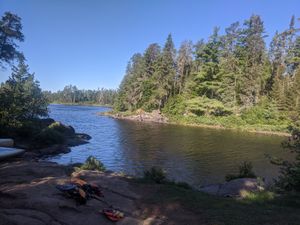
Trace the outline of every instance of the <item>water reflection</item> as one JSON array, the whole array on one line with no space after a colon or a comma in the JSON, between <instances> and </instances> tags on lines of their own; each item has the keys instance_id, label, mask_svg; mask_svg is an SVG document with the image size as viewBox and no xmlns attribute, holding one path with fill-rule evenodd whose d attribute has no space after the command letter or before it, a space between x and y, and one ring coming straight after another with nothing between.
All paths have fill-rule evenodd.
<instances>
[{"instance_id":1,"label":"water reflection","mask_svg":"<svg viewBox=\"0 0 300 225\"><path fill-rule=\"evenodd\" d=\"M72 148L72 152L52 158L51 160L61 163L78 162L83 162L89 155L93 155L102 161L108 169L119 171L135 175L142 175L142 171L153 166L159 166L165 169L168 173L169 178L188 182L193 185L201 185L223 181L225 174L235 172L237 166L241 161L246 160L252 161L257 174L264 177L271 177L277 175L277 168L269 163L264 154L269 154L280 157L284 157L288 156L280 146L280 142L284 139L279 137L253 134L243 132L171 125L150 123L143 123L121 120L116 120L106 117L96 115L97 112L106 110L108 108L98 107L50 105L51 116L55 119L71 125L79 132L85 132L93 137L89 144Z\"/></svg>"}]
</instances>

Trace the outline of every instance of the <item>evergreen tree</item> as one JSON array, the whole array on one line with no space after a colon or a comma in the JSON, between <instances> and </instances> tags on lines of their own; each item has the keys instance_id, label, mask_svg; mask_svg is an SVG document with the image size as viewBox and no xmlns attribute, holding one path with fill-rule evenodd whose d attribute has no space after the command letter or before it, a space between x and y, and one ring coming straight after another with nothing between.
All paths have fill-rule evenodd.
<instances>
[{"instance_id":1,"label":"evergreen tree","mask_svg":"<svg viewBox=\"0 0 300 225\"><path fill-rule=\"evenodd\" d=\"M145 75L147 78L152 77L152 76L155 71L155 65L161 53L160 50L161 52L160 46L156 43L152 44L150 44L148 48L146 50L143 57L144 57L145 67Z\"/></svg>"},{"instance_id":2,"label":"evergreen tree","mask_svg":"<svg viewBox=\"0 0 300 225\"><path fill-rule=\"evenodd\" d=\"M238 105L237 104L238 89L241 77L240 61L236 54L236 49L240 34L241 34L241 30L238 22L232 24L227 28L225 30L226 34L221 38L221 48L222 56L220 60L220 69L219 73L222 78L221 85L221 99L224 104L230 107L234 107Z\"/></svg>"},{"instance_id":3,"label":"evergreen tree","mask_svg":"<svg viewBox=\"0 0 300 225\"><path fill-rule=\"evenodd\" d=\"M34 79L34 74L29 73L28 68L23 59L20 59L18 66L14 66L12 69L12 74L10 78L5 83L1 85L0 92L0 117L1 119L0 124L5 127L6 126L17 126L22 125L23 121L30 119L38 118L40 116L47 116L47 107L48 103L39 86L39 82Z\"/></svg>"},{"instance_id":4,"label":"evergreen tree","mask_svg":"<svg viewBox=\"0 0 300 225\"><path fill-rule=\"evenodd\" d=\"M196 60L202 62L200 70L196 75L194 79L195 83L195 87L189 87L194 89L196 93L200 96L204 95L210 98L218 97L220 93L220 83L221 79L219 75L219 70L220 48L221 44L219 35L218 34L219 28L215 28L213 33L210 37L208 43L203 46L201 50L196 53Z\"/></svg>"},{"instance_id":5,"label":"evergreen tree","mask_svg":"<svg viewBox=\"0 0 300 225\"><path fill-rule=\"evenodd\" d=\"M6 11L0 21L0 67L4 67L4 63L12 63L14 59L20 58L22 54L17 50L18 46L15 41L20 41L20 42L24 41L24 36L22 32L22 29L21 18L16 15Z\"/></svg>"},{"instance_id":6,"label":"evergreen tree","mask_svg":"<svg viewBox=\"0 0 300 225\"><path fill-rule=\"evenodd\" d=\"M184 41L181 45L178 53L177 62L177 70L178 72L176 78L176 93L181 93L183 89L185 81L189 76L191 72L192 66L192 60L193 62L192 53L192 42L190 41Z\"/></svg>"},{"instance_id":7,"label":"evergreen tree","mask_svg":"<svg viewBox=\"0 0 300 225\"><path fill-rule=\"evenodd\" d=\"M244 23L245 27L242 31L241 37L239 41L238 52L238 57L240 57L242 61L242 75L241 79L240 95L239 97L241 102L245 107L249 107L254 105L258 102L268 78L266 72L266 65L267 61L266 56L266 51L264 39L265 35L264 26L262 21L260 17L256 15L252 15L248 21L247 19Z\"/></svg>"},{"instance_id":8,"label":"evergreen tree","mask_svg":"<svg viewBox=\"0 0 300 225\"><path fill-rule=\"evenodd\" d=\"M158 109L161 109L167 101L170 96L174 93L175 87L176 66L175 62L176 52L172 38L171 34L168 35L168 36L162 52L161 56L157 61L155 71L156 87L153 99Z\"/></svg>"}]
</instances>

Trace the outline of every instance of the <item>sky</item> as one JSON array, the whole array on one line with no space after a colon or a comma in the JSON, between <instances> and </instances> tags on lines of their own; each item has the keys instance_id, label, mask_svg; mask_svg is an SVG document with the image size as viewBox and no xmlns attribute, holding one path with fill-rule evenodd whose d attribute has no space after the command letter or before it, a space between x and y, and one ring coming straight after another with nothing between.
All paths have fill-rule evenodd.
<instances>
[{"instance_id":1,"label":"sky","mask_svg":"<svg viewBox=\"0 0 300 225\"><path fill-rule=\"evenodd\" d=\"M124 75L127 63L134 53L143 52L149 44L154 43L164 44L168 34L172 34L176 49L184 39L196 42L202 38L207 39L215 26L220 26L221 32L232 23L238 21L242 22L253 14L257 14L261 16L264 22L267 35L266 42L269 42L276 30L282 31L287 28L292 15L300 18L300 0L294 0L175 0L32 0L0 0L0 16L7 11L14 13L22 18L23 30L25 37L25 42L19 44L20 50L24 53L31 72L35 73L36 78L40 83L42 90L60 91L65 85L72 84L81 89L117 88ZM0 82L5 81L11 73L8 66L5 70L0 70ZM299 20L295 26L299 27Z\"/></svg>"}]
</instances>

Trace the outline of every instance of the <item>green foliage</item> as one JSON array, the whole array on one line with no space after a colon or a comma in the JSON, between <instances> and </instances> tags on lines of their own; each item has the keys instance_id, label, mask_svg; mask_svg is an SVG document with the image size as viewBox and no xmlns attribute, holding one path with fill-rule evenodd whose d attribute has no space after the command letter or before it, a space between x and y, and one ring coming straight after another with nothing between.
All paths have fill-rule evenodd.
<instances>
[{"instance_id":1,"label":"green foliage","mask_svg":"<svg viewBox=\"0 0 300 225\"><path fill-rule=\"evenodd\" d=\"M44 129L41 132L35 136L35 145L37 145L39 147L53 145L58 144L62 144L65 142L65 138L63 134L58 131L54 129L48 128L48 127Z\"/></svg>"},{"instance_id":2,"label":"green foliage","mask_svg":"<svg viewBox=\"0 0 300 225\"><path fill-rule=\"evenodd\" d=\"M101 162L94 157L93 156L89 156L86 160L84 164L83 163L80 167L76 167L75 170L75 171L86 170L90 170L105 171L106 169L102 162Z\"/></svg>"},{"instance_id":3,"label":"green foliage","mask_svg":"<svg viewBox=\"0 0 300 225\"><path fill-rule=\"evenodd\" d=\"M279 112L275 105L267 99L263 99L259 104L246 110L242 111L241 118L249 124L268 124L272 125L281 124L287 124L287 119L283 114Z\"/></svg>"},{"instance_id":4,"label":"green foliage","mask_svg":"<svg viewBox=\"0 0 300 225\"><path fill-rule=\"evenodd\" d=\"M299 48L300 38L295 34L299 31L292 26L280 33L275 34L269 50L266 48L264 23L259 15L253 15L243 23L235 22L225 29L225 35L219 35L219 28L215 28L212 34L207 41L201 40L193 47L191 41L186 41L181 44L177 56L171 35L169 35L162 51L157 44L151 44L146 50L144 54L134 54L129 63L123 80L120 86L115 106L116 111L134 111L141 108L148 112L157 109L161 110L170 117L176 117L178 121L207 124L235 128L260 130L285 131L293 116L300 115L300 73Z\"/></svg>"},{"instance_id":5,"label":"green foliage","mask_svg":"<svg viewBox=\"0 0 300 225\"><path fill-rule=\"evenodd\" d=\"M296 121L290 128L291 132L291 136L287 141L283 142L283 146L291 151L296 154L295 156L295 160L291 161L282 161L280 164L280 175L276 181L275 183L279 190L291 191L295 191L300 192L300 122Z\"/></svg>"},{"instance_id":6,"label":"green foliage","mask_svg":"<svg viewBox=\"0 0 300 225\"><path fill-rule=\"evenodd\" d=\"M35 133L33 133L35 142L36 142L37 147L47 146L57 144L61 144L65 143L66 139L66 138L71 137L75 135L75 132L73 128L69 126L67 126L59 122L54 122L45 127L44 126L43 124L39 124L37 122L33 123L30 123L24 127L29 126L34 129L31 131L35 131Z\"/></svg>"},{"instance_id":7,"label":"green foliage","mask_svg":"<svg viewBox=\"0 0 300 225\"><path fill-rule=\"evenodd\" d=\"M210 99L206 97L197 97L186 101L186 109L187 113L192 113L199 116L204 115L223 116L225 116L231 114L232 112L229 108L225 107L223 103L215 99Z\"/></svg>"},{"instance_id":8,"label":"green foliage","mask_svg":"<svg viewBox=\"0 0 300 225\"><path fill-rule=\"evenodd\" d=\"M20 127L24 121L33 119L37 118L41 116L47 116L48 113L47 108L48 103L39 86L39 82L34 79L34 75L28 72L28 67L25 63L23 59L20 59L18 66L14 66L12 70L13 71L11 77L4 83L0 87L0 125L4 127Z\"/></svg>"},{"instance_id":9,"label":"green foliage","mask_svg":"<svg viewBox=\"0 0 300 225\"><path fill-rule=\"evenodd\" d=\"M71 126L67 126L59 122L55 122L51 124L48 127L49 129L54 130L65 135L73 135L75 134L75 130Z\"/></svg>"},{"instance_id":10,"label":"green foliage","mask_svg":"<svg viewBox=\"0 0 300 225\"><path fill-rule=\"evenodd\" d=\"M265 203L274 199L275 198L275 194L274 192L266 191L261 191L259 192L248 192L244 193L243 198L243 199L245 202L258 203Z\"/></svg>"},{"instance_id":11,"label":"green foliage","mask_svg":"<svg viewBox=\"0 0 300 225\"><path fill-rule=\"evenodd\" d=\"M236 175L230 174L226 175L225 180L228 181L240 178L256 178L256 176L254 172L253 171L253 166L251 162L244 161L240 166L239 164L239 173Z\"/></svg>"},{"instance_id":12,"label":"green foliage","mask_svg":"<svg viewBox=\"0 0 300 225\"><path fill-rule=\"evenodd\" d=\"M181 95L177 95L175 96L170 98L165 106L163 110L164 113L172 115L183 115L185 113L186 109L185 98Z\"/></svg>"},{"instance_id":13,"label":"green foliage","mask_svg":"<svg viewBox=\"0 0 300 225\"><path fill-rule=\"evenodd\" d=\"M165 181L166 179L166 175L164 171L163 170L163 169L155 167L152 167L150 170L144 171L144 179L148 180L153 181L156 183L161 183Z\"/></svg>"},{"instance_id":14,"label":"green foliage","mask_svg":"<svg viewBox=\"0 0 300 225\"><path fill-rule=\"evenodd\" d=\"M11 63L16 59L20 57L23 57L22 53L18 51L18 46L16 42L16 41L23 42L24 40L24 36L22 32L22 29L21 18L16 15L9 12L5 12L0 21L0 68L4 67L4 63Z\"/></svg>"}]
</instances>

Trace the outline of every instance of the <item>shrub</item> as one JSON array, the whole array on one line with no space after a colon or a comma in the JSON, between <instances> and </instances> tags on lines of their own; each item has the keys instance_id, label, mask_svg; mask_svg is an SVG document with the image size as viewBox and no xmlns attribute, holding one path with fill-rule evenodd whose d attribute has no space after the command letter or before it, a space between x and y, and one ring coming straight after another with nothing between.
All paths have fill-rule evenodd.
<instances>
[{"instance_id":1,"label":"shrub","mask_svg":"<svg viewBox=\"0 0 300 225\"><path fill-rule=\"evenodd\" d=\"M169 98L167 103L163 109L163 112L168 114L175 115L183 115L185 111L186 105L184 104L184 100L185 100L183 96L179 95L172 97Z\"/></svg>"},{"instance_id":2,"label":"shrub","mask_svg":"<svg viewBox=\"0 0 300 225\"><path fill-rule=\"evenodd\" d=\"M53 129L45 128L39 134L35 136L35 139L36 143L40 146L44 146L56 144L61 144L65 142L65 137L59 132Z\"/></svg>"},{"instance_id":3,"label":"shrub","mask_svg":"<svg viewBox=\"0 0 300 225\"><path fill-rule=\"evenodd\" d=\"M287 118L281 114L279 112L275 105L271 102L270 104L269 100L265 100L263 99L259 104L255 106L248 109L243 110L241 116L244 121L245 121L249 124L265 124L276 125L280 124L287 123Z\"/></svg>"},{"instance_id":4,"label":"shrub","mask_svg":"<svg viewBox=\"0 0 300 225\"><path fill-rule=\"evenodd\" d=\"M223 116L229 115L233 113L232 112L230 108L225 107L223 103L215 99L210 99L206 97L197 97L186 101L186 108L187 112L189 112L199 116L204 115Z\"/></svg>"},{"instance_id":5,"label":"shrub","mask_svg":"<svg viewBox=\"0 0 300 225\"><path fill-rule=\"evenodd\" d=\"M144 179L148 180L153 181L156 183L161 183L166 180L166 175L164 171L160 168L154 167L153 166L150 170L144 171Z\"/></svg>"},{"instance_id":6,"label":"shrub","mask_svg":"<svg viewBox=\"0 0 300 225\"><path fill-rule=\"evenodd\" d=\"M17 136L29 138L34 136L36 134L40 133L42 129L42 128L38 122L29 120L28 121L24 121L21 126L17 129L16 128L16 132Z\"/></svg>"},{"instance_id":7,"label":"shrub","mask_svg":"<svg viewBox=\"0 0 300 225\"><path fill-rule=\"evenodd\" d=\"M274 192L266 191L254 192L250 192L244 191L243 193L242 191L243 198L245 201L250 202L265 203L266 201L270 201L274 199L275 198L275 194Z\"/></svg>"},{"instance_id":8,"label":"shrub","mask_svg":"<svg viewBox=\"0 0 300 225\"><path fill-rule=\"evenodd\" d=\"M239 167L239 173L237 175L233 174L229 174L225 176L225 180L228 181L240 178L255 178L257 177L253 171L253 166L251 162L244 161Z\"/></svg>"},{"instance_id":9,"label":"shrub","mask_svg":"<svg viewBox=\"0 0 300 225\"><path fill-rule=\"evenodd\" d=\"M90 170L105 171L106 169L103 163L95 158L96 157L90 156L89 156L86 160L84 164L83 163L80 167L76 167L75 169L76 171L85 170Z\"/></svg>"},{"instance_id":10,"label":"shrub","mask_svg":"<svg viewBox=\"0 0 300 225\"><path fill-rule=\"evenodd\" d=\"M70 126L67 126L59 122L55 122L51 124L47 127L50 129L52 129L59 132L63 134L69 135L73 135L75 132L74 128Z\"/></svg>"},{"instance_id":11,"label":"shrub","mask_svg":"<svg viewBox=\"0 0 300 225\"><path fill-rule=\"evenodd\" d=\"M283 144L284 147L290 150L296 154L295 160L292 162L287 161L283 161L280 166L280 174L278 178L275 182L275 184L279 189L280 190L291 191L295 191L300 192L300 123L299 121L294 123L294 125L290 127L291 133L291 137L285 142Z\"/></svg>"}]
</instances>

